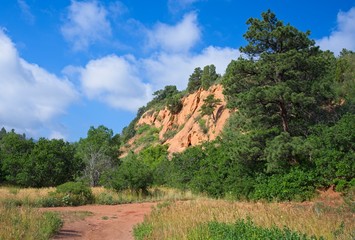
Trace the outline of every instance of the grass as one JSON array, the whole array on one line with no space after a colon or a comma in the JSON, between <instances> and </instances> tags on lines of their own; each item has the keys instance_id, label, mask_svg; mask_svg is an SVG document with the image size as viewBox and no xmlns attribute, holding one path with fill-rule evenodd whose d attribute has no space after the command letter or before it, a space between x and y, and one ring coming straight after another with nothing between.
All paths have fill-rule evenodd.
<instances>
[{"instance_id":1,"label":"grass","mask_svg":"<svg viewBox=\"0 0 355 240\"><path fill-rule=\"evenodd\" d=\"M60 213L41 211L32 207L42 207L44 203L48 203L51 198L50 192L54 192L56 188L44 188L40 189L32 188L0 187L0 240L35 239L37 240L48 239L59 229L62 223L61 219L71 222L91 216L91 212L80 211L76 212L64 212ZM129 191L117 192L100 187L95 187L92 190L96 204L117 204L137 202L146 202L172 200L177 200L196 199L195 195L188 191L184 192L167 188L153 188L149 190L149 194L145 195ZM109 220L105 215L102 220Z\"/></svg>"},{"instance_id":2,"label":"grass","mask_svg":"<svg viewBox=\"0 0 355 240\"><path fill-rule=\"evenodd\" d=\"M249 219L245 220L241 219L232 224L220 223L215 221L204 224L201 224L200 228L195 229L189 233L188 238L190 240L231 240L243 240L248 239L248 240L271 239L276 239L299 240L314 240L320 239L312 236L310 237L298 232L292 231L289 228L285 227L282 229L277 227L267 228L257 226ZM320 240L325 238L321 237Z\"/></svg>"},{"instance_id":3,"label":"grass","mask_svg":"<svg viewBox=\"0 0 355 240\"><path fill-rule=\"evenodd\" d=\"M137 193L133 191L128 191L116 192L112 190L101 187L96 187L92 189L94 197L94 204L112 205L137 202L150 202L172 200L180 200L195 199L198 197L189 191L183 191L162 187L149 189L149 194L145 195L141 193ZM55 191L55 188L43 188L39 189L35 188L22 188L4 187L0 187L0 204L20 206L45 207L52 201L59 202L53 198L49 193ZM57 204L53 204L55 207Z\"/></svg>"},{"instance_id":4,"label":"grass","mask_svg":"<svg viewBox=\"0 0 355 240\"><path fill-rule=\"evenodd\" d=\"M270 229L275 228L283 229L286 225L292 231L313 236L321 237L322 236L326 239L354 239L355 235L355 228L354 213L350 211L346 206L334 207L324 207L319 211L320 206L312 203L271 203L233 202L222 200L196 199L198 200L171 203L164 206L157 206L152 212L150 216L146 217L143 223L135 227L134 231L136 239L190 239L189 235L204 224L212 222L235 224L237 220L246 219L250 219L257 226Z\"/></svg>"},{"instance_id":5,"label":"grass","mask_svg":"<svg viewBox=\"0 0 355 240\"><path fill-rule=\"evenodd\" d=\"M182 191L174 189L161 187L157 188L153 188L149 189L149 194L145 195L141 193L135 193L137 192L126 190L128 191L117 192L107 189L100 187L96 187L98 188L93 188L93 193L95 197L95 203L99 204L110 205L129 203L138 202L153 202L171 200L182 200L195 199L199 196L193 194L189 191Z\"/></svg>"},{"instance_id":6,"label":"grass","mask_svg":"<svg viewBox=\"0 0 355 240\"><path fill-rule=\"evenodd\" d=\"M21 239L32 240L42 240L49 239L56 232L61 228L62 222L57 214L52 212L40 212L39 210L28 207L20 207L10 204L0 204L0 240L16 240Z\"/></svg>"}]
</instances>

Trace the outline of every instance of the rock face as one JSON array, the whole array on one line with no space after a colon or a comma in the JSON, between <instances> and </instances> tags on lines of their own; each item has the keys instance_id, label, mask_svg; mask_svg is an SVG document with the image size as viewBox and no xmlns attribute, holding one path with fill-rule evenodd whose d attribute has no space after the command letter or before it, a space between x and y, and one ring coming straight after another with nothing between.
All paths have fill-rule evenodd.
<instances>
[{"instance_id":1,"label":"rock face","mask_svg":"<svg viewBox=\"0 0 355 240\"><path fill-rule=\"evenodd\" d=\"M187 96L182 99L183 106L181 110L178 114L172 114L167 108L157 111L150 110L143 114L136 126L138 128L143 125L146 124L159 129L159 142L163 144L168 144L168 153L181 152L190 146L198 145L206 141L214 140L221 132L226 121L230 115L230 110L226 108L226 102L223 93L223 89L221 85L213 85L210 89L206 90L201 89L194 93ZM213 116L202 116L200 109L204 103L204 99L211 94L213 94L215 99L221 100L214 109ZM128 142L132 146L139 136L136 136Z\"/></svg>"}]
</instances>

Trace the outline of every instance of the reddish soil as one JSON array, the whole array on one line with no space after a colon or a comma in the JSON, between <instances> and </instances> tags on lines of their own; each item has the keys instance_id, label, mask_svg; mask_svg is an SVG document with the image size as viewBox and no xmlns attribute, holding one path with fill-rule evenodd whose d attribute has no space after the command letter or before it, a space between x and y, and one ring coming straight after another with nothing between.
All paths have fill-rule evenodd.
<instances>
[{"instance_id":1,"label":"reddish soil","mask_svg":"<svg viewBox=\"0 0 355 240\"><path fill-rule=\"evenodd\" d=\"M126 204L110 206L108 205L90 205L75 207L67 207L45 208L44 211L57 211L62 213L64 220L64 224L61 230L53 239L94 240L98 239L103 240L109 240L113 239L124 240L129 240L133 239L133 226L143 221L145 215L150 213L152 207L156 203L135 203L133 204ZM74 212L91 212L91 215L84 217L73 217Z\"/></svg>"}]
</instances>

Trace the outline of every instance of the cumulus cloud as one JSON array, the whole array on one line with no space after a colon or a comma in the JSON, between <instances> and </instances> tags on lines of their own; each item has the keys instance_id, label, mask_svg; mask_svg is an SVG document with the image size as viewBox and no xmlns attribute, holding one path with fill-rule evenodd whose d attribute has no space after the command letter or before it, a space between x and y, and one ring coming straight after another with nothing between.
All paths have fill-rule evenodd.
<instances>
[{"instance_id":1,"label":"cumulus cloud","mask_svg":"<svg viewBox=\"0 0 355 240\"><path fill-rule=\"evenodd\" d=\"M202 68L207 65L214 64L218 73L223 74L230 61L239 57L240 53L237 49L229 48L222 48L210 46L203 50L200 54L179 54L161 53L150 58L142 59L142 64L145 73L150 80L155 89L160 89L167 85L175 85L180 89L185 89L187 86L188 79L196 67L200 67Z\"/></svg>"},{"instance_id":2,"label":"cumulus cloud","mask_svg":"<svg viewBox=\"0 0 355 240\"><path fill-rule=\"evenodd\" d=\"M111 27L110 23L108 19L108 13L104 6L103 6L96 1L80 2L73 0L70 5L68 11L64 24L61 28L61 31L65 39L73 45L73 49L77 51L84 50L90 45L98 41L102 41L106 37L111 35Z\"/></svg>"},{"instance_id":3,"label":"cumulus cloud","mask_svg":"<svg viewBox=\"0 0 355 240\"><path fill-rule=\"evenodd\" d=\"M202 68L207 65L214 64L218 73L223 74L227 66L232 59L236 59L240 54L237 49L229 48L223 48L211 46L205 48L199 53L195 53L189 50L200 40L200 30L198 26L197 17L196 13L189 13L183 17L181 21L174 25L169 25L162 23L157 24L152 30L145 32L150 41L150 45L153 49L150 55L141 58L137 58L131 55L126 55L120 56L114 55L110 55L97 59L89 61L85 66L81 67L70 66L65 69L65 73L73 78L78 79L81 85L81 91L88 99L101 101L114 108L132 111L136 111L140 107L146 104L152 97L152 92L163 88L167 85L175 85L181 90L186 88L189 77L197 66Z\"/></svg>"},{"instance_id":4,"label":"cumulus cloud","mask_svg":"<svg viewBox=\"0 0 355 240\"><path fill-rule=\"evenodd\" d=\"M0 126L4 126L8 129L13 128L20 132L30 133L32 136L41 128L54 118L66 112L66 107L77 99L77 93L74 89L74 86L66 79L58 77L48 72L37 65L29 63L20 57L13 43L7 35L0 28L0 84L1 88L0 101Z\"/></svg>"},{"instance_id":5,"label":"cumulus cloud","mask_svg":"<svg viewBox=\"0 0 355 240\"><path fill-rule=\"evenodd\" d=\"M348 11L349 12L344 12L340 11L337 16L337 25L334 31L332 31L330 35L322 38L316 41L320 48L326 50L330 50L337 54L344 48L355 51L355 6Z\"/></svg>"},{"instance_id":6,"label":"cumulus cloud","mask_svg":"<svg viewBox=\"0 0 355 240\"><path fill-rule=\"evenodd\" d=\"M107 104L112 107L131 111L135 111L139 107L145 104L151 97L151 93L152 93L150 85L143 82L139 75L138 67L139 65L133 56L129 55L120 57L115 55L111 55L102 58L90 61L85 67L76 69L79 73L79 79L81 83L83 92L89 99L97 99Z\"/></svg>"},{"instance_id":7,"label":"cumulus cloud","mask_svg":"<svg viewBox=\"0 0 355 240\"><path fill-rule=\"evenodd\" d=\"M159 48L165 51L170 52L186 52L192 48L200 39L201 35L201 32L197 22L197 14L193 12L188 14L183 17L182 21L174 25L170 25L162 23L158 23L152 30L148 31L149 47L155 48Z\"/></svg>"},{"instance_id":8,"label":"cumulus cloud","mask_svg":"<svg viewBox=\"0 0 355 240\"><path fill-rule=\"evenodd\" d=\"M199 54L191 55L193 54L170 53L162 52L158 54L154 54L149 57L137 59L131 55L120 56L112 55L90 61L83 67L78 67L70 66L65 69L65 73L79 80L81 84L81 91L88 99L100 101L116 109L126 110L134 112L140 107L146 104L152 97L153 92L167 85L175 85L181 90L186 88L189 76L193 72L196 67L203 67L207 65L214 64L218 73L222 74L232 59L236 59L240 54L237 49L227 48L222 48L210 46L205 49Z\"/></svg>"}]
</instances>

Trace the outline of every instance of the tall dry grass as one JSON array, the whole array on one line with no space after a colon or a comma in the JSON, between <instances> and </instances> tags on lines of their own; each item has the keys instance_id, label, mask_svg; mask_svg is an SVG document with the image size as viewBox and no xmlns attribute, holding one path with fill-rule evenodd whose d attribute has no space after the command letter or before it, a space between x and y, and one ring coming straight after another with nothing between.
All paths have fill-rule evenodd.
<instances>
[{"instance_id":1,"label":"tall dry grass","mask_svg":"<svg viewBox=\"0 0 355 240\"><path fill-rule=\"evenodd\" d=\"M331 208L315 203L268 203L232 202L221 200L212 200L205 199L182 202L178 202L171 204L165 204L165 207L158 207L145 219L144 223L140 226L142 231L146 231L150 233L145 239L187 239L189 232L197 228L200 224L212 221L229 223L233 223L238 219L245 219L249 217L257 226L267 227L276 226L282 228L286 226L292 230L307 234L308 235L322 236L328 239L353 239L355 236L355 223L354 214L346 208Z\"/></svg>"},{"instance_id":2,"label":"tall dry grass","mask_svg":"<svg viewBox=\"0 0 355 240\"><path fill-rule=\"evenodd\" d=\"M110 205L137 202L159 201L174 200L182 200L195 199L199 197L193 194L189 191L182 191L174 189L161 187L157 188L153 188L149 189L149 194L137 193L133 191L126 191L118 192L108 189L101 187L93 187L92 190L94 196L95 204L105 204ZM30 206L41 207L44 201L43 200L49 196L50 192L54 192L56 188L29 188L7 187L0 187L0 203L7 204L11 204L19 206L25 205L26 206Z\"/></svg>"},{"instance_id":3,"label":"tall dry grass","mask_svg":"<svg viewBox=\"0 0 355 240\"><path fill-rule=\"evenodd\" d=\"M44 198L47 197L49 192L54 191L55 191L55 188L30 188L8 187L0 187L0 203L5 203L3 204L11 203L15 205L23 205L34 206L38 205L39 201Z\"/></svg>"},{"instance_id":4,"label":"tall dry grass","mask_svg":"<svg viewBox=\"0 0 355 240\"><path fill-rule=\"evenodd\" d=\"M60 228L62 223L58 215L55 213L50 212L44 213L30 207L18 207L11 204L4 204L0 203L0 240L17 240L21 239L32 240L46 240L50 238Z\"/></svg>"}]
</instances>

